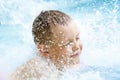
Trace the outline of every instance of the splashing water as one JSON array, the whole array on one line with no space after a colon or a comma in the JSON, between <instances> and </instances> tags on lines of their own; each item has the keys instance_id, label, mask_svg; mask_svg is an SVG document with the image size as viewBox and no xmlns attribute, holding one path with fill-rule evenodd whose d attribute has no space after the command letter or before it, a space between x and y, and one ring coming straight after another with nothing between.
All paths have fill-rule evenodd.
<instances>
[{"instance_id":1,"label":"splashing water","mask_svg":"<svg viewBox=\"0 0 120 80\"><path fill-rule=\"evenodd\" d=\"M78 0L72 0L66 1L62 0L58 1L52 0L29 0L29 2L26 0L22 0L18 1L14 0L9 1L7 0L1 0L0 3L0 80L7 80L10 75L16 68L24 63L35 55L35 49L36 49L33 41L31 32L33 20L41 11L41 10L45 10L56 9L64 12L70 15L74 19L75 19L78 25L79 29L81 33L80 35L83 43L83 50L81 58L81 65L86 65L84 66L78 70L73 70L66 72L65 73L61 78L61 80L119 80L120 78L120 58L120 48L120 14L120 1L118 0Z\"/></svg>"}]
</instances>

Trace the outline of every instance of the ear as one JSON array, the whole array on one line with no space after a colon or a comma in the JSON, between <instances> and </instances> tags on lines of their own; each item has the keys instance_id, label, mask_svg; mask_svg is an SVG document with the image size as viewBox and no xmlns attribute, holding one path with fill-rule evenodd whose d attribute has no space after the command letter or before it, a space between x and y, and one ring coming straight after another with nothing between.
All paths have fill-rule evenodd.
<instances>
[{"instance_id":1,"label":"ear","mask_svg":"<svg viewBox=\"0 0 120 80\"><path fill-rule=\"evenodd\" d=\"M39 53L40 55L46 58L49 58L49 54L48 49L44 46L46 45L40 44L38 47Z\"/></svg>"}]
</instances>

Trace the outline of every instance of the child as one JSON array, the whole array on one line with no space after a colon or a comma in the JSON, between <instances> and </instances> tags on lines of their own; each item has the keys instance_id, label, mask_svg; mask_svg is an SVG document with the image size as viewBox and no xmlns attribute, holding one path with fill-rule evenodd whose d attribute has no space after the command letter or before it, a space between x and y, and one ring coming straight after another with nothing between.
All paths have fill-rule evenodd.
<instances>
[{"instance_id":1,"label":"child","mask_svg":"<svg viewBox=\"0 0 120 80\"><path fill-rule=\"evenodd\" d=\"M17 71L11 76L10 80L59 80L59 72L67 69L80 62L80 58L79 57L81 53L82 49L82 45L79 36L79 32L73 20L66 14L62 12L55 10L51 10L47 11L42 11L39 16L37 16L33 23L33 25L32 32L34 37L34 41L37 46L39 54L40 55L36 57L29 61L21 67L17 69Z\"/></svg>"}]
</instances>

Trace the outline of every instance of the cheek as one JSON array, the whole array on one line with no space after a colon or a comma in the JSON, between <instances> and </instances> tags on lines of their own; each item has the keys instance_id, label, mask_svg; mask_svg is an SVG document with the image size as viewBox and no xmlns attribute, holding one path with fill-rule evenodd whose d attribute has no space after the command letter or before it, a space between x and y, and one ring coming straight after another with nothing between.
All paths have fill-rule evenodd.
<instances>
[{"instance_id":1,"label":"cheek","mask_svg":"<svg viewBox=\"0 0 120 80\"><path fill-rule=\"evenodd\" d=\"M65 46L64 51L67 55L67 53L72 53L72 48L69 44L68 46Z\"/></svg>"}]
</instances>

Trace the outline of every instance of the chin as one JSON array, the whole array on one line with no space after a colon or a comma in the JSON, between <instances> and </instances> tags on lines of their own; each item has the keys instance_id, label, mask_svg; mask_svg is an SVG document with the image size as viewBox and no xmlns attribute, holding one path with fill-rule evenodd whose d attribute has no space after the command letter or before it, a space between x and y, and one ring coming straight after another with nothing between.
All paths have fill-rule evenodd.
<instances>
[{"instance_id":1,"label":"chin","mask_svg":"<svg viewBox=\"0 0 120 80\"><path fill-rule=\"evenodd\" d=\"M68 67L71 68L76 65L79 64L80 64L80 59L81 58L77 57L75 58L69 61L71 62L68 63Z\"/></svg>"},{"instance_id":2,"label":"chin","mask_svg":"<svg viewBox=\"0 0 120 80\"><path fill-rule=\"evenodd\" d=\"M75 59L74 57L72 62L71 60L72 63L70 64L75 65L80 63L80 59L78 55Z\"/></svg>"},{"instance_id":3,"label":"chin","mask_svg":"<svg viewBox=\"0 0 120 80\"><path fill-rule=\"evenodd\" d=\"M74 61L74 65L77 64L81 63L80 62L79 58L78 60Z\"/></svg>"}]
</instances>

